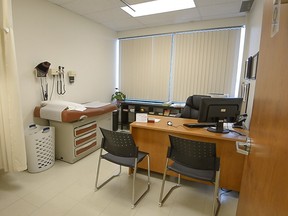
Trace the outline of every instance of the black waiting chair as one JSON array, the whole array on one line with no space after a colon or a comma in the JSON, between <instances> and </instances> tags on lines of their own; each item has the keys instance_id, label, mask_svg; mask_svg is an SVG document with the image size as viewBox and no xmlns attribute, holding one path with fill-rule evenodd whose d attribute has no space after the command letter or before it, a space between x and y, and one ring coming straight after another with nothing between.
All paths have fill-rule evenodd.
<instances>
[{"instance_id":1,"label":"black waiting chair","mask_svg":"<svg viewBox=\"0 0 288 216\"><path fill-rule=\"evenodd\" d=\"M119 176L121 173L121 166L130 167L128 168L133 168L133 175L132 196L132 208L134 208L138 203L150 189L150 167L149 154L145 152L139 151L137 146L136 146L132 136L130 133L119 132L111 131L106 129L100 128L103 135L100 152L98 166L96 175L95 190L99 189L115 177ZM142 161L147 156L148 168L147 166L148 178L148 184L147 188L135 202L135 181L138 163ZM115 164L119 165L119 172L115 175L112 176L108 179L98 186L98 181L100 170L101 159L104 159Z\"/></svg>"},{"instance_id":2,"label":"black waiting chair","mask_svg":"<svg viewBox=\"0 0 288 216\"><path fill-rule=\"evenodd\" d=\"M216 215L218 212L220 206L220 202L218 198L219 181L220 171L220 159L216 155L216 144L214 143L201 142L169 135L170 143L167 154L166 166L164 171L162 184L159 201L159 206L162 206L173 190L180 187L180 179L181 175L206 182L214 184L214 195L213 200L212 215ZM170 188L170 190L166 194L164 198L163 197L164 188L166 179L167 170L170 170L178 174L178 181L176 185ZM216 209L216 207L218 201L218 205Z\"/></svg>"},{"instance_id":3,"label":"black waiting chair","mask_svg":"<svg viewBox=\"0 0 288 216\"><path fill-rule=\"evenodd\" d=\"M181 118L185 118L198 119L200 104L202 98L211 97L207 95L192 95L187 98L185 105L182 111L180 116Z\"/></svg>"}]
</instances>

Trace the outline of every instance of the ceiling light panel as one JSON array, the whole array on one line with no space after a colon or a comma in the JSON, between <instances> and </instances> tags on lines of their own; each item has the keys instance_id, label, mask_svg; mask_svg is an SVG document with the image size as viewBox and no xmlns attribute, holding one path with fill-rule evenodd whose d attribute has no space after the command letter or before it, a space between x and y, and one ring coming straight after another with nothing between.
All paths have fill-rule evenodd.
<instances>
[{"instance_id":1,"label":"ceiling light panel","mask_svg":"<svg viewBox=\"0 0 288 216\"><path fill-rule=\"evenodd\" d=\"M126 6L120 8L122 9L129 14L134 17L144 16L154 14L162 13L180 10L192 8L196 7L195 6L195 4L193 0L156 0L152 1L138 4L130 5L130 7ZM131 7L132 8L134 9L132 11Z\"/></svg>"}]
</instances>

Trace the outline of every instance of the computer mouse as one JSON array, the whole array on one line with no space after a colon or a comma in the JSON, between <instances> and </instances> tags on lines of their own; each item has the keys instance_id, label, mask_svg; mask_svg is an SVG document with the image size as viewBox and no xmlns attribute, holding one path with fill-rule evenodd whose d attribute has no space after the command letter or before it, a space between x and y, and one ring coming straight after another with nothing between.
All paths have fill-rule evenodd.
<instances>
[{"instance_id":1,"label":"computer mouse","mask_svg":"<svg viewBox=\"0 0 288 216\"><path fill-rule=\"evenodd\" d=\"M172 126L173 125L172 121L167 121L167 125L170 126Z\"/></svg>"}]
</instances>

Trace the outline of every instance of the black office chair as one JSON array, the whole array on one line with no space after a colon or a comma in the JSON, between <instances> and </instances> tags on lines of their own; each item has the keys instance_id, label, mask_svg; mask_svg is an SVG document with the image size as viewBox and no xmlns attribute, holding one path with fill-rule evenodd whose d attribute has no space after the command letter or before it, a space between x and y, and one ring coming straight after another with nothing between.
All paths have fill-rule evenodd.
<instances>
[{"instance_id":1,"label":"black office chair","mask_svg":"<svg viewBox=\"0 0 288 216\"><path fill-rule=\"evenodd\" d=\"M189 139L177 137L170 135L169 136L171 146L168 148L166 164L165 169L163 174L163 178L159 201L159 206L162 206L174 189L180 187L180 176L182 175L199 180L210 183L214 184L214 195L213 200L212 215L217 215L220 206L220 202L218 198L219 181L220 171L220 159L216 155L216 143L209 143L205 142L195 141ZM164 188L166 179L166 173L168 169L178 174L178 181L176 185L171 188L166 194L164 198L163 197ZM216 206L218 200L218 206Z\"/></svg>"},{"instance_id":2,"label":"black office chair","mask_svg":"<svg viewBox=\"0 0 288 216\"><path fill-rule=\"evenodd\" d=\"M200 104L201 98L205 97L209 97L211 96L203 95L192 95L194 96L189 96L186 101L185 105L182 112L181 113L180 117L183 118L185 118L198 119L199 111Z\"/></svg>"},{"instance_id":3,"label":"black office chair","mask_svg":"<svg viewBox=\"0 0 288 216\"><path fill-rule=\"evenodd\" d=\"M112 131L106 129L100 128L103 135L101 146L99 159L96 177L95 190L99 189L115 177L119 176L121 173L121 166L129 167L134 169L133 172L132 198L132 208L134 208L138 203L150 189L150 167L149 154L145 152L139 151L137 146L135 144L132 135L129 133L118 132ZM148 168L147 166L148 178L148 184L147 188L135 202L135 181L138 163L142 161L147 156ZM113 163L119 165L119 172L115 175L112 176L108 179L98 186L98 182L100 167L101 159L104 159ZM107 151L103 155L103 150Z\"/></svg>"}]
</instances>

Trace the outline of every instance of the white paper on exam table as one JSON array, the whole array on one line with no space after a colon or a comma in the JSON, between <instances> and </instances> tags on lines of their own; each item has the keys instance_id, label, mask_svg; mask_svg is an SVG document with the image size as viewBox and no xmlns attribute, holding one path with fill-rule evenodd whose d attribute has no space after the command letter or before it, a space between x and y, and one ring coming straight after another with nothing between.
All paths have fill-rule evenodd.
<instances>
[{"instance_id":1,"label":"white paper on exam table","mask_svg":"<svg viewBox=\"0 0 288 216\"><path fill-rule=\"evenodd\" d=\"M62 122L62 111L67 110L71 110L82 111L86 110L86 107L81 104L76 103L72 102L64 101L42 101L41 103L40 116L41 118L58 121Z\"/></svg>"}]
</instances>

